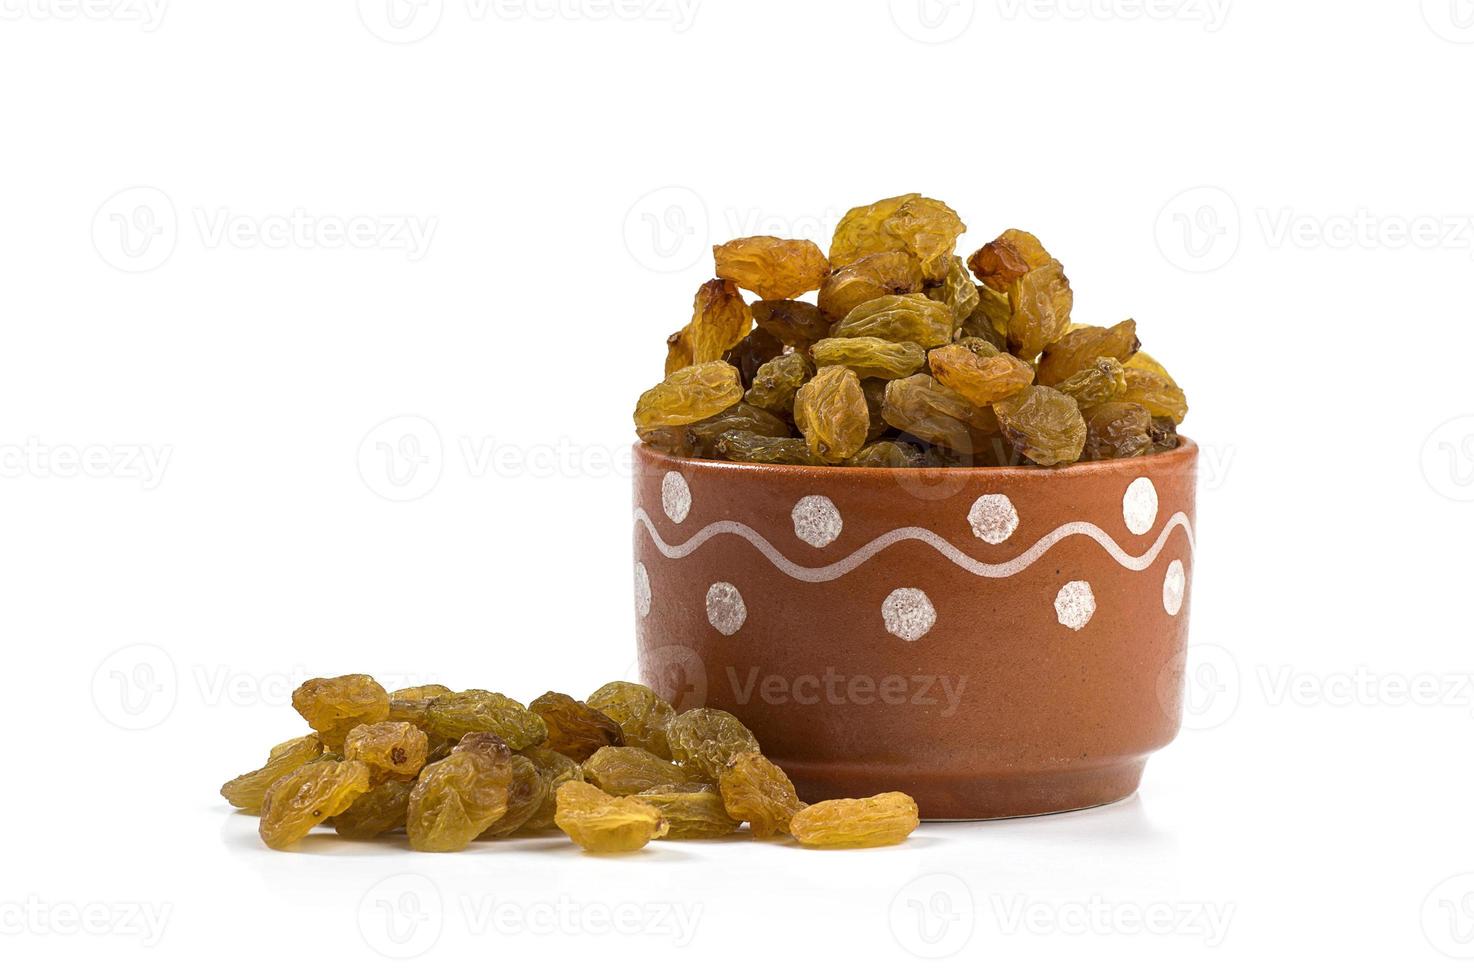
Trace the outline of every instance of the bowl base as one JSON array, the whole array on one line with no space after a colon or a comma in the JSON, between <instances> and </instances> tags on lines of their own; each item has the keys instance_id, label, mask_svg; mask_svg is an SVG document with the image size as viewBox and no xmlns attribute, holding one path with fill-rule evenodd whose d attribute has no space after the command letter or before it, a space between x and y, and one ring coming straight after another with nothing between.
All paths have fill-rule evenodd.
<instances>
[{"instance_id":1,"label":"bowl base","mask_svg":"<svg viewBox=\"0 0 1474 980\"><path fill-rule=\"evenodd\" d=\"M810 801L847 797L865 797L892 790L906 791L917 801L922 820L986 820L1051 814L1096 807L1124 799L1136 791L1147 759L1140 757L1092 767L999 775L919 773L873 767L837 768L831 765L808 765L775 759L793 781L802 799Z\"/></svg>"}]
</instances>

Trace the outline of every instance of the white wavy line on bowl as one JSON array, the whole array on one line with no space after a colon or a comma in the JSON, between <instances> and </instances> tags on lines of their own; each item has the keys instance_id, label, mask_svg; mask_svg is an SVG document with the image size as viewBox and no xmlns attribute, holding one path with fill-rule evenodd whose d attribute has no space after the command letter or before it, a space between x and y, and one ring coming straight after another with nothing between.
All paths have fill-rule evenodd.
<instances>
[{"instance_id":1,"label":"white wavy line on bowl","mask_svg":"<svg viewBox=\"0 0 1474 980\"><path fill-rule=\"evenodd\" d=\"M644 509L636 507L634 521L643 525L657 549L667 558L678 560L691 554L713 537L728 534L743 538L756 548L779 570L793 579L812 583L832 581L847 574L890 546L904 540L916 540L930 546L965 571L983 578L1006 578L1024 571L1062 540L1079 534L1092 538L1121 565L1131 571L1142 571L1153 565L1174 528L1182 527L1191 552L1195 550L1194 534L1187 514L1179 511L1168 520L1153 545L1142 555L1133 557L1125 552L1106 531L1091 522L1070 522L1045 535L1028 550L1008 561L994 564L979 561L961 551L936 533L920 527L904 527L880 535L845 558L828 565L810 568L798 565L785 557L758 532L743 523L724 520L707 525L681 544L671 545L665 542Z\"/></svg>"}]
</instances>

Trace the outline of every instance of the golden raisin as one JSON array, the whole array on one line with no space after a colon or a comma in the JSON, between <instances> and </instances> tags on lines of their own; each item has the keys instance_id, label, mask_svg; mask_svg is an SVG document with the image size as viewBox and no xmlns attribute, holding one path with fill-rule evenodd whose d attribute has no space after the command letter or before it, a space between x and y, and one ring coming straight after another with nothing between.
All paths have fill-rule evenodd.
<instances>
[{"instance_id":1,"label":"golden raisin","mask_svg":"<svg viewBox=\"0 0 1474 980\"><path fill-rule=\"evenodd\" d=\"M889 792L862 799L836 799L813 804L799 811L790 821L790 833L802 844L813 847L854 848L892 845L902 841L919 826L919 813L915 801L905 793Z\"/></svg>"},{"instance_id":2,"label":"golden raisin","mask_svg":"<svg viewBox=\"0 0 1474 980\"><path fill-rule=\"evenodd\" d=\"M807 292L818 289L829 269L829 263L821 249L812 241L782 239L770 236L755 236L735 240L713 247L717 276L758 295L762 300L771 301L791 299Z\"/></svg>"}]
</instances>

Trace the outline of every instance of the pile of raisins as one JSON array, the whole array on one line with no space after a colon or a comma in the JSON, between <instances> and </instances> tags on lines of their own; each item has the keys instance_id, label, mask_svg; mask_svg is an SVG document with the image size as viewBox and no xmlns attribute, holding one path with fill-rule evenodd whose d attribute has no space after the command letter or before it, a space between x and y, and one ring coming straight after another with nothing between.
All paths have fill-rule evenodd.
<instances>
[{"instance_id":1,"label":"pile of raisins","mask_svg":"<svg viewBox=\"0 0 1474 980\"><path fill-rule=\"evenodd\" d=\"M525 706L500 693L427 685L388 692L367 674L308 680L293 693L292 703L313 731L271 748L265 766L227 781L220 792L231 805L260 816L260 838L271 848L288 848L322 824L353 840L403 833L416 851L460 851L475 842L561 831L588 852L636 851L654 839L718 839L738 832L744 821L759 840L788 836L813 847L866 847L900 843L919 823L917 804L903 792L805 805L782 770L762 754L757 739L733 714L703 707L680 713L646 686L620 681L605 684L583 701L550 691Z\"/></svg>"},{"instance_id":2,"label":"pile of raisins","mask_svg":"<svg viewBox=\"0 0 1474 980\"><path fill-rule=\"evenodd\" d=\"M1073 322L1073 293L1061 264L1029 233L1011 229L964 260L954 252L965 225L947 204L912 193L849 210L836 228L827 258L814 242L761 236L739 239L714 247L716 277L698 288L690 322L667 340L665 379L639 397L634 417L639 439L670 455L762 463L896 467L1040 465L1140 456L1173 448L1188 406L1184 394L1161 364L1140 349L1133 319L1106 328ZM797 297L816 291L812 303ZM749 305L742 291L759 297Z\"/></svg>"}]
</instances>

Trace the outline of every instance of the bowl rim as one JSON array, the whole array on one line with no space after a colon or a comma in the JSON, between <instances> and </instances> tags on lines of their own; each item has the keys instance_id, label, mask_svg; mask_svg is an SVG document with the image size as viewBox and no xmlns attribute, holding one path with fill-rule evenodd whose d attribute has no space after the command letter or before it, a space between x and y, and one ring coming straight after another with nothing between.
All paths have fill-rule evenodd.
<instances>
[{"instance_id":1,"label":"bowl rim","mask_svg":"<svg viewBox=\"0 0 1474 980\"><path fill-rule=\"evenodd\" d=\"M777 477L864 479L894 480L907 474L928 474L955 479L974 477L1014 477L1032 479L1100 474L1145 466L1160 467L1185 458L1196 458L1199 448L1194 439L1180 435L1178 445L1171 450L1139 456L1103 460L1081 461L1057 467L1023 466L909 468L779 464L683 457L667 454L638 441L634 443L635 456L647 462L664 461L697 470L749 474L770 473Z\"/></svg>"}]
</instances>

